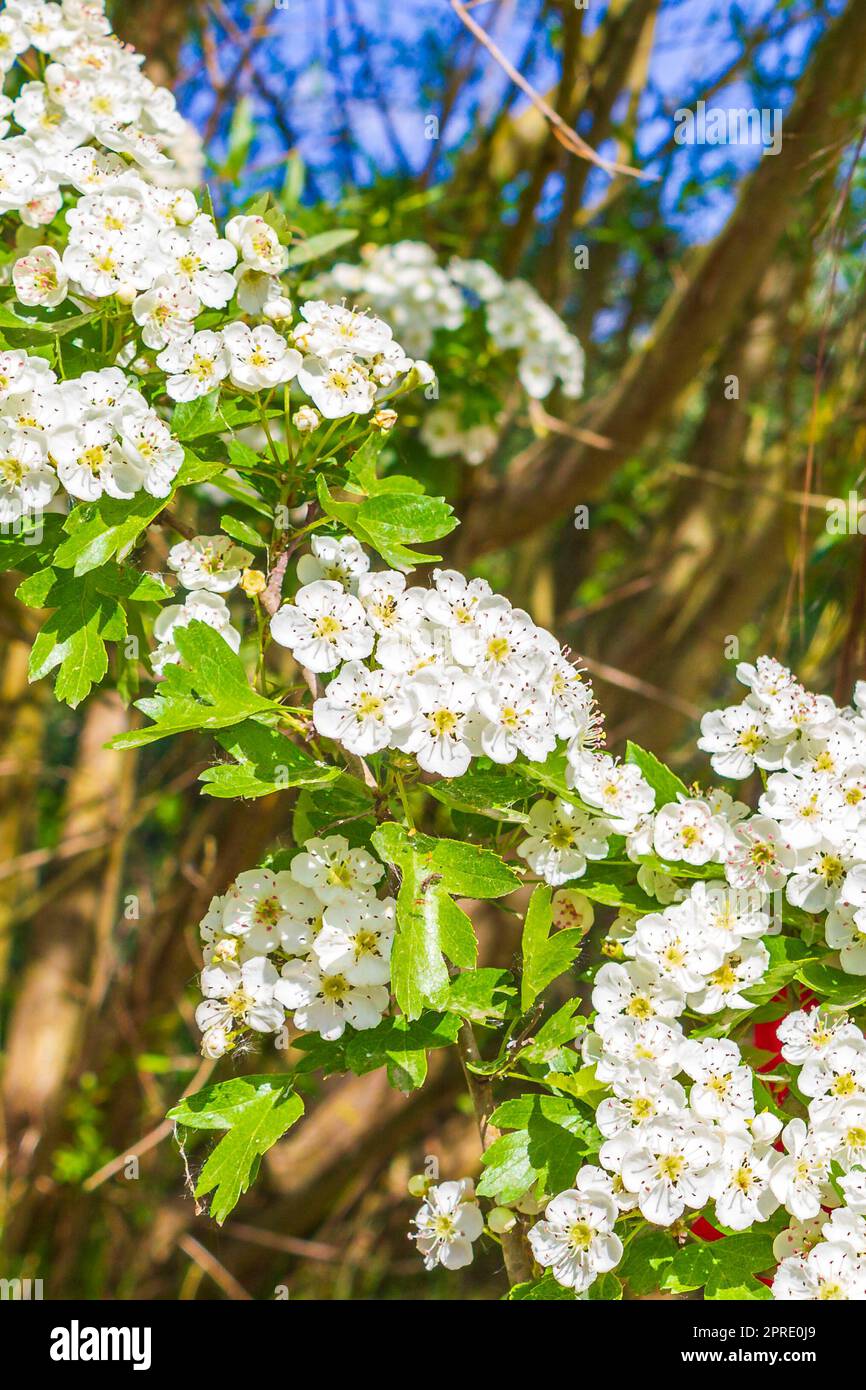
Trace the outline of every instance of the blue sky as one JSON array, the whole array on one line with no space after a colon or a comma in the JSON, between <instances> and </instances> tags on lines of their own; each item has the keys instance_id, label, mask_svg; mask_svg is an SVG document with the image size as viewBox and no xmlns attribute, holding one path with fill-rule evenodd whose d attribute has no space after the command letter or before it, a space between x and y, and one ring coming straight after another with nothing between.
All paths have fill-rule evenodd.
<instances>
[{"instance_id":1,"label":"blue sky","mask_svg":"<svg viewBox=\"0 0 866 1390\"><path fill-rule=\"evenodd\" d=\"M497 65L475 45L446 0L285 0L270 13L268 36L256 46L255 64L261 81L278 93L286 124L311 174L311 192L335 201L348 183L366 184L378 176L422 169L430 154L424 119L440 111L444 75L467 62L472 75L438 146L440 173L447 173L447 156L496 111L509 82ZM809 17L816 6L803 0L661 0L648 81L641 102L639 155L646 167L659 168L652 157L671 137L673 111L692 102L736 60L746 36L767 29L746 78L727 83L712 99L716 106L786 108L802 66L823 25ZM735 178L762 157L753 145L680 149L666 175L663 204L665 216L688 240L703 240L715 232L730 210ZM549 28L540 21L541 0L492 0L473 9L474 16L540 91L548 91L558 71ZM241 85L261 119L253 151L254 179L260 187L280 180L278 163L287 150L287 132L278 130L248 70ZM193 47L184 56L190 78L177 88L183 110L204 129L214 102L209 80ZM223 73L232 71L239 47L228 38L218 47ZM590 0L584 24L591 31L605 15L604 0ZM250 6L229 0L228 7L240 28L248 26ZM225 115L212 147L217 154L224 148L228 121ZM594 175L587 192L591 199L604 187L605 176ZM548 189L550 212L555 211L556 183ZM829 0L826 13L838 12L842 0ZM518 112L527 101L521 95L513 107ZM592 141L591 127L581 131Z\"/></svg>"}]
</instances>

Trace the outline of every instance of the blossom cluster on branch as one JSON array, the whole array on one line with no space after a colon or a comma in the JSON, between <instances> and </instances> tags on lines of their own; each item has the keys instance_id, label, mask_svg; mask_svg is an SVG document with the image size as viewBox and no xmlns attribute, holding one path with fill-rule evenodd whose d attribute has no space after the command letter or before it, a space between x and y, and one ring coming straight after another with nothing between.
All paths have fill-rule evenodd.
<instances>
[{"instance_id":1,"label":"blossom cluster on branch","mask_svg":"<svg viewBox=\"0 0 866 1390\"><path fill-rule=\"evenodd\" d=\"M428 1267L464 1268L480 1240L502 1242L518 1299L704 1289L704 1297L866 1298L866 1213L866 838L866 692L841 709L768 656L738 667L746 700L704 717L700 742L718 776L743 783L742 801L721 787L689 786L646 749L606 750L591 685L555 637L478 575L463 575L428 550L458 525L449 502L424 490L431 457L486 458L506 404L582 390L579 343L531 288L473 260L439 266L430 247L401 241L302 282L352 231L321 231L321 210L285 209L272 194L243 200L223 219L173 171L170 152L186 131L170 97L141 76L141 59L112 36L100 3L13 0L0 17L0 54L12 87L0 113L0 554L21 602L40 615L28 671L73 708L107 682L144 715L111 741L116 751L187 739L203 795L234 800L242 817L260 797L285 811L269 854L225 885L204 916L197 1020L207 1058L240 1061L267 1035L282 1054L263 1075L234 1070L171 1108L178 1130L219 1140L197 1173L196 1193L221 1223L256 1177L262 1154L302 1117L307 1077L380 1070L403 1093L425 1084L431 1051L457 1048L485 1143L478 1180L412 1179L422 1203L411 1233ZM503 900L491 959L479 959L475 905ZM480 393L459 372L469 350L492 371ZM756 1051L754 1024L778 1023L779 1056ZM453 393L426 413L420 399ZM432 563L429 583L408 577Z\"/></svg>"}]
</instances>

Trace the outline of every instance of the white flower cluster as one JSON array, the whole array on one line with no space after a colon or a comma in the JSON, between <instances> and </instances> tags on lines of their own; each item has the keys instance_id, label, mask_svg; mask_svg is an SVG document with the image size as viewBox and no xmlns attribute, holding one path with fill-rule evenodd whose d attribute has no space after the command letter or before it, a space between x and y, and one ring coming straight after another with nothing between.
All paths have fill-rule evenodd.
<instances>
[{"instance_id":1,"label":"white flower cluster","mask_svg":"<svg viewBox=\"0 0 866 1390\"><path fill-rule=\"evenodd\" d=\"M613 1229L618 1216L637 1209L648 1222L664 1228L713 1201L716 1222L731 1231L749 1230L783 1207L794 1220L773 1245L779 1264L773 1287L774 1298L866 1298L866 1037L849 1019L817 1009L790 1014L777 1029L784 1059L800 1069L796 1086L808 1099L808 1121L795 1117L786 1124L768 1109L757 1114L752 1071L731 1039L687 1039L675 1018L680 1002L662 982L605 965L597 976L592 1000L598 1016L583 1045L585 1059L612 1093L597 1106L596 1123L604 1138L597 1165L584 1165L572 1189L555 1197L529 1236L537 1262L552 1269L558 1282L579 1292L618 1263L623 1248ZM827 1222L821 1208L836 1208Z\"/></svg>"},{"instance_id":2,"label":"white flower cluster","mask_svg":"<svg viewBox=\"0 0 866 1390\"><path fill-rule=\"evenodd\" d=\"M705 714L698 746L710 753L713 769L722 776L744 779L757 767L766 775L766 786L758 804L759 816L743 822L725 859L728 881L783 890L790 903L812 914L827 910L826 944L839 951L842 969L854 974L866 974L866 682L856 683L853 706L838 708L831 698L806 691L786 668L769 657L761 657L754 666L741 664L736 675L750 690L742 704Z\"/></svg>"},{"instance_id":3,"label":"white flower cluster","mask_svg":"<svg viewBox=\"0 0 866 1390\"><path fill-rule=\"evenodd\" d=\"M457 455L473 467L484 463L496 446L499 436L496 426L490 423L480 422L467 427L462 426L458 410L444 405L430 408L425 414L419 434L422 441L431 455L437 458Z\"/></svg>"},{"instance_id":4,"label":"white flower cluster","mask_svg":"<svg viewBox=\"0 0 866 1390\"><path fill-rule=\"evenodd\" d=\"M187 402L214 390L226 377L238 391L270 390L296 379L322 417L333 419L372 412L378 396L416 366L394 340L391 328L370 316L321 302L305 303L290 341L268 323L253 327L241 321L196 332L195 319L206 310L224 310L234 300L240 312L285 324L293 315L280 283L289 254L264 216L242 214L229 220L223 236L189 189L160 186L161 172L171 164L162 147L186 130L169 91L156 88L140 74L141 59L112 36L101 4L20 2L5 6L0 48L5 68L32 45L49 58L42 81L26 82L14 102L3 97L2 115L10 115L23 133L0 139L0 213L16 212L31 228L51 224L53 244L31 246L13 265L12 280L20 304L54 308L71 295L86 308L110 298L130 308L144 347L155 351L171 400ZM133 341L113 350L115 361L138 364ZM418 363L418 380L432 380L432 370Z\"/></svg>"},{"instance_id":5,"label":"white flower cluster","mask_svg":"<svg viewBox=\"0 0 866 1390\"><path fill-rule=\"evenodd\" d=\"M389 1004L390 956L394 932L394 900L375 896L375 888L385 869L367 850L351 848L344 837L334 835L309 840L287 870L256 869L240 874L224 896L214 897L200 927L205 953L200 985L204 998L196 1010L204 1056L219 1057L234 1047L247 1029L266 1034L281 1031L288 1011L297 1029L317 1032L328 1041L341 1037L347 1024L359 1030L375 1027Z\"/></svg>"},{"instance_id":6,"label":"white flower cluster","mask_svg":"<svg viewBox=\"0 0 866 1390\"><path fill-rule=\"evenodd\" d=\"M591 689L567 658L554 638L480 579L467 580L454 570L433 570L433 587L407 586L405 575L393 570L369 572L369 561L352 541L313 541L314 557L324 556L332 576L302 585L292 603L284 604L270 622L273 639L290 650L301 666L316 674L336 673L312 709L316 730L361 757L391 747L413 754L422 770L456 778L466 771L472 758L484 754L499 764L510 763L520 754L542 762L562 737L574 748L584 747L596 737L596 720Z\"/></svg>"},{"instance_id":7,"label":"white flower cluster","mask_svg":"<svg viewBox=\"0 0 866 1390\"><path fill-rule=\"evenodd\" d=\"M782 926L770 909L770 893L779 885L772 872L778 847L761 816L746 820L748 808L723 793L681 798L653 812L655 794L638 767L572 743L568 750L567 780L577 793L574 804L557 797L536 802L530 810L526 837L516 850L538 876L556 888L584 875L589 861L606 858L611 835L625 835L628 855L639 864L638 883L665 905L658 912L621 914L612 939L617 953L629 958L628 965L605 965L598 982L618 980L618 988L627 991L635 980L664 992L669 1004L665 1014L675 1018L687 1008L705 1014L751 1006L741 992L760 981L769 965L769 954L761 938L778 933ZM654 855L671 862L724 867L727 883L718 878L695 879L687 889L641 860Z\"/></svg>"},{"instance_id":8,"label":"white flower cluster","mask_svg":"<svg viewBox=\"0 0 866 1390\"><path fill-rule=\"evenodd\" d=\"M145 180L159 179L172 163L168 149L189 147L190 131L169 90L157 87L140 71L144 59L112 34L101 0L62 0L61 4L36 0L8 0L0 17L0 72L5 74L25 51L35 49L44 68L41 80L24 81L14 99L0 97L0 212L15 211L27 227L35 228L51 222L62 206L64 188L69 185L88 192L88 175L104 169L135 177L122 155L131 159ZM98 162L90 141L113 153L105 162Z\"/></svg>"},{"instance_id":9,"label":"white flower cluster","mask_svg":"<svg viewBox=\"0 0 866 1390\"><path fill-rule=\"evenodd\" d=\"M782 1257L773 1281L774 1299L788 1301L866 1301L866 1173L858 1171L839 1178L839 1184L846 1194L846 1205L831 1212L828 1221L823 1214L809 1222L795 1222L774 1243L774 1252Z\"/></svg>"},{"instance_id":10,"label":"white flower cluster","mask_svg":"<svg viewBox=\"0 0 866 1390\"><path fill-rule=\"evenodd\" d=\"M173 400L189 401L215 390L226 377L238 391L267 391L296 379L323 418L332 419L371 412L380 394L418 365L422 375L426 364L414 364L393 339L391 329L378 319L319 301L304 302L300 310L303 321L292 331L293 346L268 323L251 329L245 322L233 322L220 330L204 330L185 337L175 336L156 357L157 365L169 374L165 388ZM159 325L164 332L166 320L162 317Z\"/></svg>"},{"instance_id":11,"label":"white flower cluster","mask_svg":"<svg viewBox=\"0 0 866 1390\"><path fill-rule=\"evenodd\" d=\"M189 591L182 604L171 604L162 608L154 624L154 637L158 645L151 654L151 664L156 674L161 675L167 665L179 663L181 657L173 637L177 629L186 626L193 620L203 622L218 632L234 651L239 651L241 634L232 624L230 611L224 595L232 590L239 582L245 569L253 559L253 554L224 535L201 535L172 546L167 559L168 567L177 574L180 585Z\"/></svg>"},{"instance_id":12,"label":"white flower cluster","mask_svg":"<svg viewBox=\"0 0 866 1390\"><path fill-rule=\"evenodd\" d=\"M339 263L314 282L314 292L326 298L350 297L385 317L416 355L428 356L437 331L454 332L462 326L470 303L481 304L488 336L497 352L515 351L518 356L518 376L528 396L540 399L550 394L558 380L566 397L579 398L583 385L584 358L580 344L530 284L522 280L504 280L487 262L453 257L445 270L437 264L434 251L423 242L403 241L392 245L364 248L361 264Z\"/></svg>"},{"instance_id":13,"label":"white flower cluster","mask_svg":"<svg viewBox=\"0 0 866 1390\"><path fill-rule=\"evenodd\" d=\"M60 485L71 498L92 502L103 495L126 500L142 489L154 497L166 497L183 460L183 449L168 427L118 368L103 368L60 383L45 360L18 350L0 352L0 522L11 522L49 506Z\"/></svg>"},{"instance_id":14,"label":"white flower cluster","mask_svg":"<svg viewBox=\"0 0 866 1390\"><path fill-rule=\"evenodd\" d=\"M772 1288L776 1299L866 1299L866 1041L860 1029L842 1015L815 1010L790 1013L777 1028L783 1059L800 1068L796 1086L808 1100L808 1122L791 1120L784 1133L787 1155L777 1166L780 1199L795 1219L773 1246L781 1260ZM834 1208L828 1222L821 1208Z\"/></svg>"},{"instance_id":15,"label":"white flower cluster","mask_svg":"<svg viewBox=\"0 0 866 1390\"><path fill-rule=\"evenodd\" d=\"M415 1230L408 1237L414 1241L424 1260L425 1269L432 1270L438 1263L451 1271L470 1265L473 1258L472 1244L482 1235L484 1220L475 1196L474 1182L470 1177L429 1186L422 1204L412 1221Z\"/></svg>"}]
</instances>

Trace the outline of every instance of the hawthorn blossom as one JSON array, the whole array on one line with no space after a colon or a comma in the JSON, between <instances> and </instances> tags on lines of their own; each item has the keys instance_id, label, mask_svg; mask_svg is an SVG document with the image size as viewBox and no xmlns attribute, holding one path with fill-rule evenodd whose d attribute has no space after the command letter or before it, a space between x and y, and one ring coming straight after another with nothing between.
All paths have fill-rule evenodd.
<instances>
[{"instance_id":1,"label":"hawthorn blossom","mask_svg":"<svg viewBox=\"0 0 866 1390\"><path fill-rule=\"evenodd\" d=\"M365 369L349 354L324 360L309 356L302 359L297 372L299 384L325 419L333 420L356 414L367 414L373 409L376 393L376 384Z\"/></svg>"},{"instance_id":2,"label":"hawthorn blossom","mask_svg":"<svg viewBox=\"0 0 866 1390\"><path fill-rule=\"evenodd\" d=\"M217 388L230 371L231 359L220 332L206 330L194 334L189 340L173 339L157 356L157 365L169 374L166 383L166 391L174 401L187 402L210 393Z\"/></svg>"},{"instance_id":3,"label":"hawthorn blossom","mask_svg":"<svg viewBox=\"0 0 866 1390\"><path fill-rule=\"evenodd\" d=\"M411 717L411 707L395 676L383 670L371 670L360 662L350 661L345 663L327 687L325 694L313 703L313 721L318 732L325 737L336 739L349 751L363 757L386 748L391 741L395 729L406 724Z\"/></svg>"},{"instance_id":4,"label":"hawthorn blossom","mask_svg":"<svg viewBox=\"0 0 866 1390\"><path fill-rule=\"evenodd\" d=\"M176 573L181 584L188 590L206 589L213 593L223 594L228 592L238 584L243 570L251 564L253 556L249 550L236 544L232 539L224 535L200 536L177 543L170 550L166 562L169 568Z\"/></svg>"},{"instance_id":5,"label":"hawthorn blossom","mask_svg":"<svg viewBox=\"0 0 866 1390\"><path fill-rule=\"evenodd\" d=\"M529 1239L535 1259L542 1266L551 1268L557 1282L580 1293L586 1291L598 1275L616 1267L622 1257L623 1245L613 1228L618 1215L618 1208L603 1186L593 1186L593 1174L600 1171L587 1166L578 1172L575 1187L559 1194L545 1207L544 1218L529 1231Z\"/></svg>"},{"instance_id":6,"label":"hawthorn blossom","mask_svg":"<svg viewBox=\"0 0 866 1390\"><path fill-rule=\"evenodd\" d=\"M296 376L302 360L301 354L293 348L270 326L264 325L251 329L243 322L234 322L222 330L222 341L229 354L229 372L231 383L240 389L254 391L267 390L290 381Z\"/></svg>"},{"instance_id":7,"label":"hawthorn blossom","mask_svg":"<svg viewBox=\"0 0 866 1390\"><path fill-rule=\"evenodd\" d=\"M56 307L67 298L69 278L58 254L51 246L41 246L18 258L13 266L12 279L18 301L27 306Z\"/></svg>"},{"instance_id":8,"label":"hawthorn blossom","mask_svg":"<svg viewBox=\"0 0 866 1390\"><path fill-rule=\"evenodd\" d=\"M529 836L517 846L517 853L539 877L555 887L585 873L588 860L604 859L608 849L605 821L593 819L581 808L559 798L536 801L530 810L526 827Z\"/></svg>"},{"instance_id":9,"label":"hawthorn blossom","mask_svg":"<svg viewBox=\"0 0 866 1390\"><path fill-rule=\"evenodd\" d=\"M47 462L45 445L40 439L14 431L0 423L0 524L15 522L23 515L43 510L47 507L58 488L58 477Z\"/></svg>"},{"instance_id":10,"label":"hawthorn blossom","mask_svg":"<svg viewBox=\"0 0 866 1390\"><path fill-rule=\"evenodd\" d=\"M756 1224L767 1220L778 1207L778 1202L769 1185L776 1150L754 1144L752 1136L745 1132L736 1130L725 1137L722 1158L723 1179L715 1200L716 1217L720 1224L734 1231L744 1231Z\"/></svg>"},{"instance_id":11,"label":"hawthorn blossom","mask_svg":"<svg viewBox=\"0 0 866 1390\"><path fill-rule=\"evenodd\" d=\"M326 673L334 670L341 662L361 659L369 655L374 646L374 633L367 623L363 608L357 599L346 593L340 584L329 580L317 580L300 588L293 604L284 604L272 618L270 626L272 638L281 645L288 647L299 664L316 673Z\"/></svg>"},{"instance_id":12,"label":"hawthorn blossom","mask_svg":"<svg viewBox=\"0 0 866 1390\"><path fill-rule=\"evenodd\" d=\"M573 786L583 800L600 811L609 822L614 833L626 834L634 828L640 818L654 807L655 794L636 765L617 763L610 755L598 753L582 753L573 760L569 749L568 785Z\"/></svg>"},{"instance_id":13,"label":"hawthorn blossom","mask_svg":"<svg viewBox=\"0 0 866 1390\"><path fill-rule=\"evenodd\" d=\"M336 970L325 972L315 957L288 961L282 968L279 979L274 989L274 997L292 1014L295 1026L304 1031L316 1031L329 1042L340 1038L348 1024L359 1031L376 1027L388 1006L389 992L385 985L358 983L349 979L347 975Z\"/></svg>"},{"instance_id":14,"label":"hawthorn blossom","mask_svg":"<svg viewBox=\"0 0 866 1390\"><path fill-rule=\"evenodd\" d=\"M631 1146L622 1158L621 1175L625 1188L638 1194L638 1206L645 1219L657 1225L668 1226L678 1219L687 1207L698 1211L721 1191L724 1175L721 1161L723 1149L721 1138L709 1127L697 1124L681 1124L672 1119L662 1118L631 1135Z\"/></svg>"},{"instance_id":15,"label":"hawthorn blossom","mask_svg":"<svg viewBox=\"0 0 866 1390\"><path fill-rule=\"evenodd\" d=\"M428 1188L424 1201L412 1221L416 1229L410 1233L424 1259L425 1270L433 1270L438 1263L451 1271L471 1264L473 1257L472 1245L482 1234L484 1223L480 1209L475 1199L473 1181L467 1178L457 1181L445 1182Z\"/></svg>"},{"instance_id":16,"label":"hawthorn blossom","mask_svg":"<svg viewBox=\"0 0 866 1390\"><path fill-rule=\"evenodd\" d=\"M319 536L314 534L311 538L311 554L302 556L297 565L297 575L301 584L305 585L320 579L338 582L348 589L370 570L370 559L354 536Z\"/></svg>"},{"instance_id":17,"label":"hawthorn blossom","mask_svg":"<svg viewBox=\"0 0 866 1390\"><path fill-rule=\"evenodd\" d=\"M395 904L392 898L380 900L371 896L359 898L349 903L332 903L324 910L322 927L313 944L313 952L323 972L327 974L341 974L354 985L385 985L390 977L390 955L395 929Z\"/></svg>"},{"instance_id":18,"label":"hawthorn blossom","mask_svg":"<svg viewBox=\"0 0 866 1390\"><path fill-rule=\"evenodd\" d=\"M448 777L459 777L467 770L476 745L469 716L475 705L475 689L473 681L460 668L453 667L442 670L428 669L420 671L406 682L405 693L410 703L410 717L404 726L395 732L394 742L399 749L414 754L422 770Z\"/></svg>"},{"instance_id":19,"label":"hawthorn blossom","mask_svg":"<svg viewBox=\"0 0 866 1390\"><path fill-rule=\"evenodd\" d=\"M382 877L384 870L368 851L360 848L350 848L348 841L340 835L332 835L322 838L314 838L308 841L304 850L293 858L291 868L295 879L304 886L311 888L325 905L346 904L359 894L373 887Z\"/></svg>"},{"instance_id":20,"label":"hawthorn blossom","mask_svg":"<svg viewBox=\"0 0 866 1390\"><path fill-rule=\"evenodd\" d=\"M785 839L777 822L766 816L755 816L732 827L726 856L725 871L728 882L736 888L768 895L782 887L796 863L796 855Z\"/></svg>"},{"instance_id":21,"label":"hawthorn blossom","mask_svg":"<svg viewBox=\"0 0 866 1390\"><path fill-rule=\"evenodd\" d=\"M722 818L714 814L706 800L682 798L678 801L662 807L655 815L653 833L655 851L663 859L699 865L721 858L726 839L726 825Z\"/></svg>"},{"instance_id":22,"label":"hawthorn blossom","mask_svg":"<svg viewBox=\"0 0 866 1390\"><path fill-rule=\"evenodd\" d=\"M772 1290L774 1299L790 1301L866 1300L866 1262L859 1259L845 1246L832 1243L821 1243L805 1255L784 1259L778 1267L773 1282Z\"/></svg>"}]
</instances>

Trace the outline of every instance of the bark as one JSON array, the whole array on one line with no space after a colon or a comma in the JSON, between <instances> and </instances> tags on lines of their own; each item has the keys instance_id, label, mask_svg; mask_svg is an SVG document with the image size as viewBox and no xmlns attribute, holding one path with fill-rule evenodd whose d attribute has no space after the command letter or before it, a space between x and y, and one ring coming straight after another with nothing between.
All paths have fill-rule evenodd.
<instances>
[{"instance_id":1,"label":"bark","mask_svg":"<svg viewBox=\"0 0 866 1390\"><path fill-rule=\"evenodd\" d=\"M564 448L558 440L541 458L493 483L487 492L477 497L461 527L458 555L462 559L502 547L592 497L619 460L634 452L665 419L730 330L771 261L795 204L839 157L840 150L855 135L855 106L866 85L866 5L852 0L818 44L784 126L782 148L778 156L764 158L744 185L736 208L724 230L699 256L694 271L673 289L646 346L629 361L613 387L587 410L580 423L615 441L614 455L585 444Z\"/></svg>"}]
</instances>

